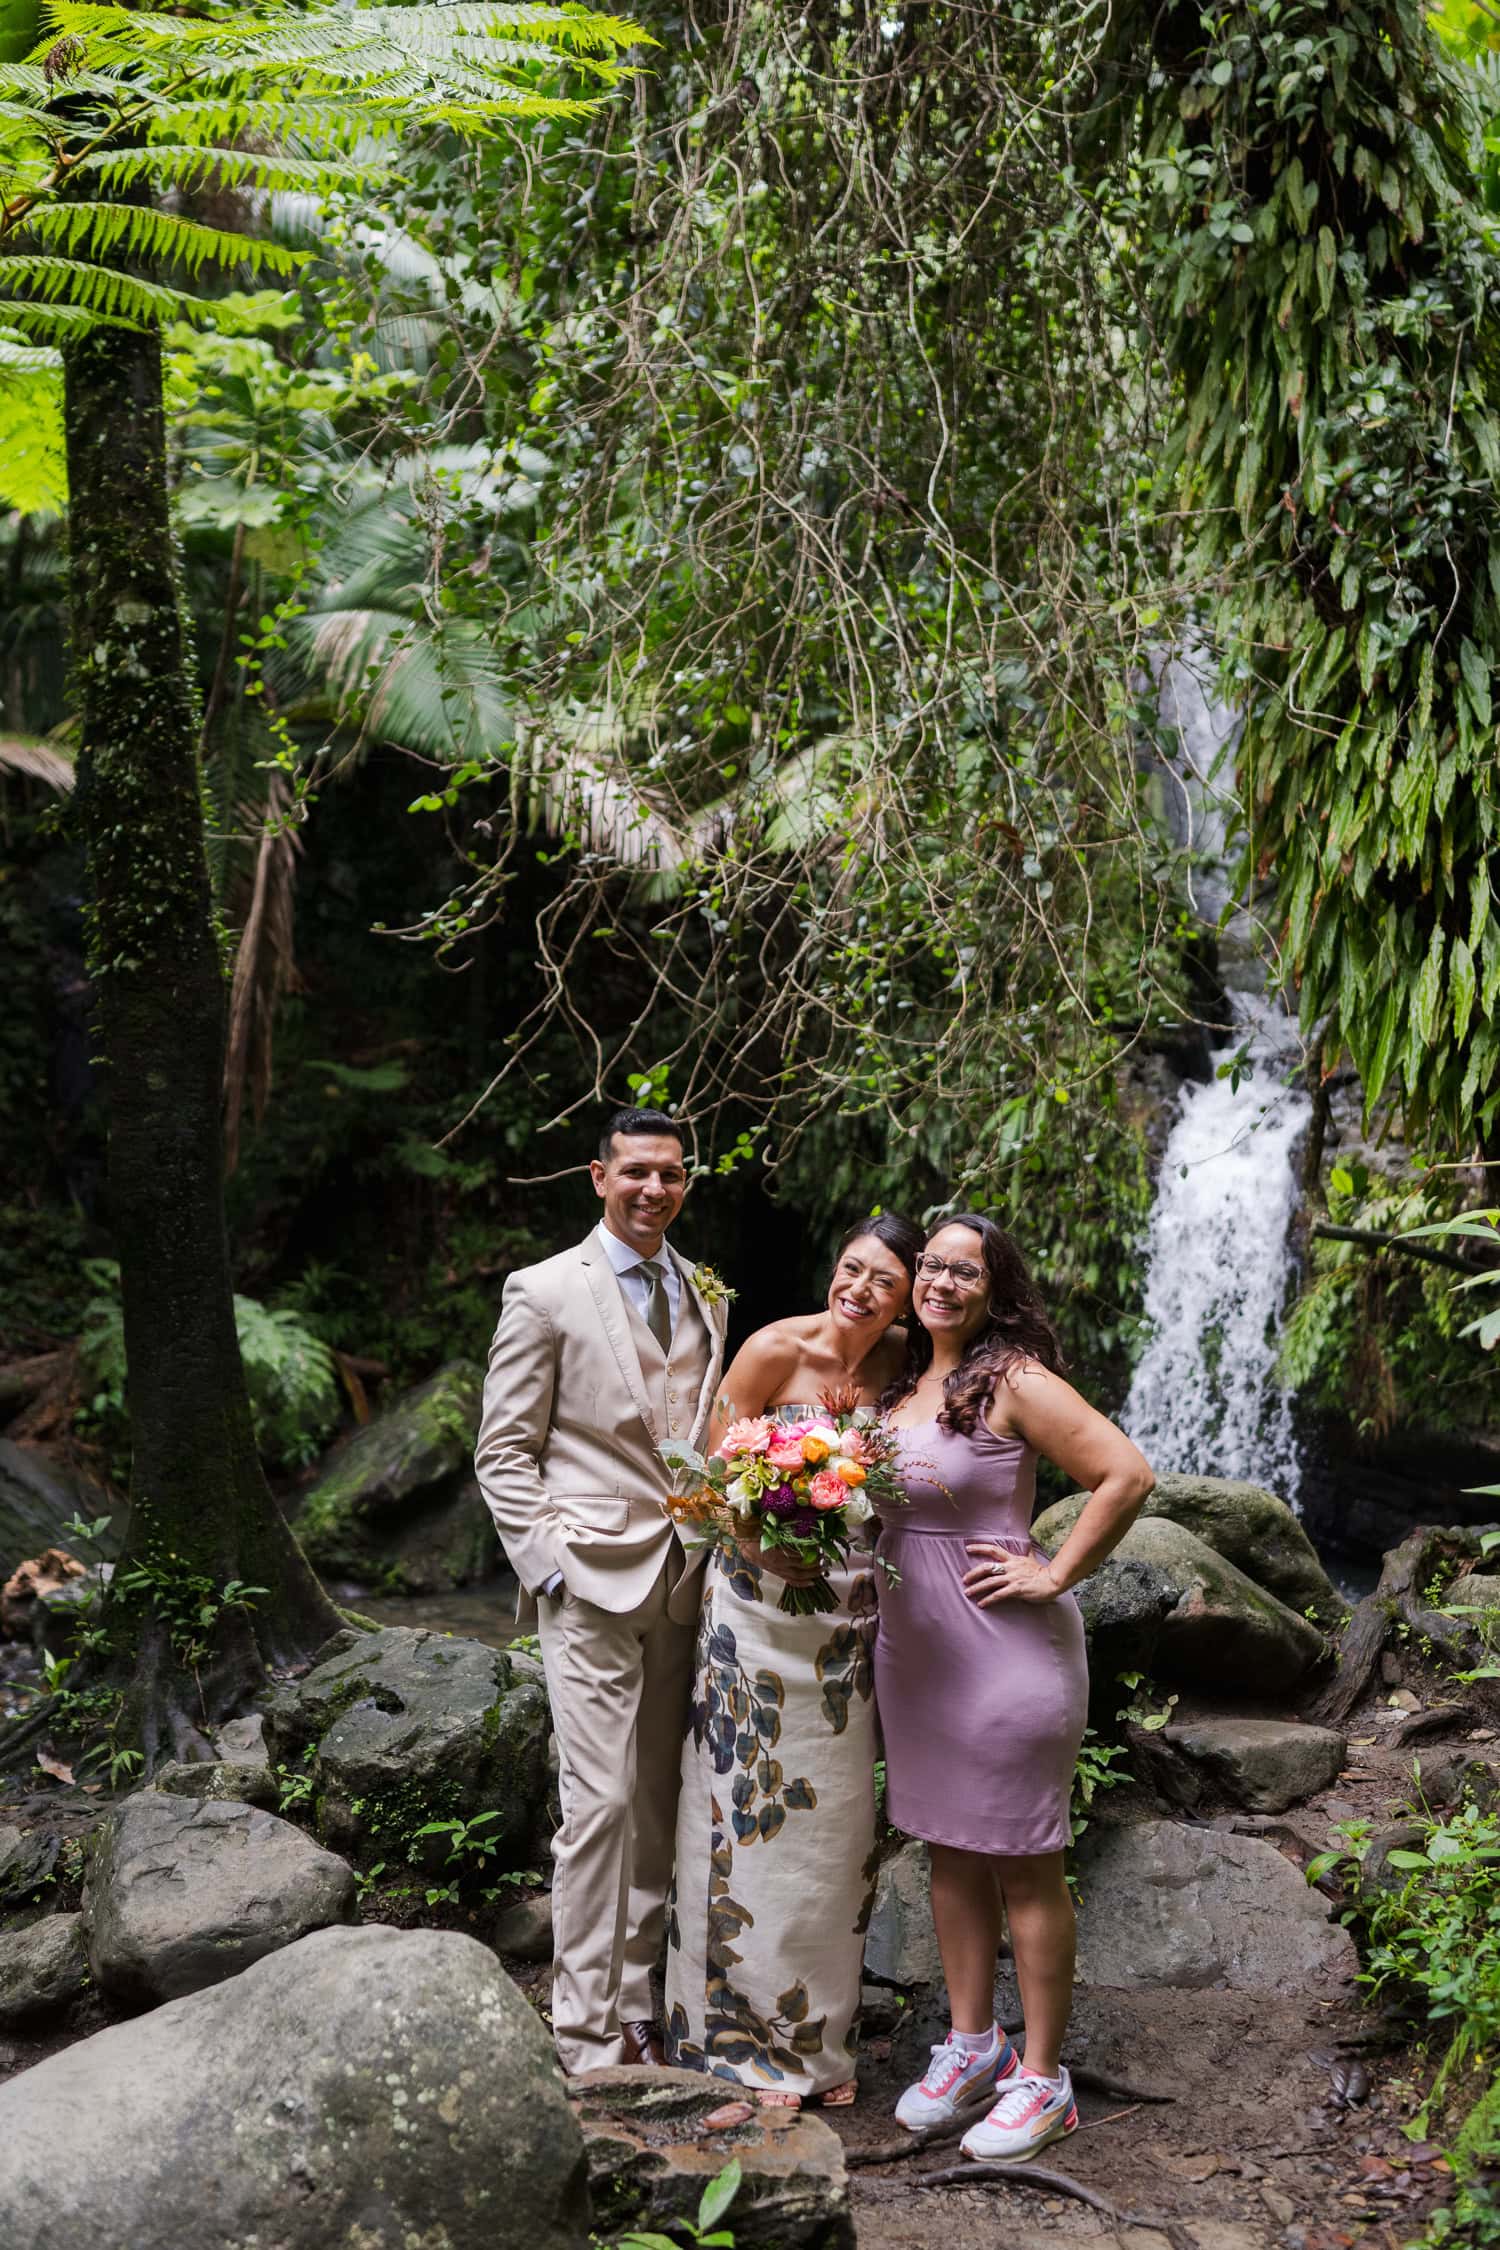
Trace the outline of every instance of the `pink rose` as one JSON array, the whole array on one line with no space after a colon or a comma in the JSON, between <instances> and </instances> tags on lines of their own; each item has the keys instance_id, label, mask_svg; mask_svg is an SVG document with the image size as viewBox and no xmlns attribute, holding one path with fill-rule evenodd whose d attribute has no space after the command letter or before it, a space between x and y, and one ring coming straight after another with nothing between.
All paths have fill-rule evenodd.
<instances>
[{"instance_id":1,"label":"pink rose","mask_svg":"<svg viewBox=\"0 0 1500 2250\"><path fill-rule=\"evenodd\" d=\"M820 1512L827 1512L845 1506L849 1496L849 1489L842 1479L832 1471L822 1470L811 1479L808 1491L808 1501L811 1507Z\"/></svg>"},{"instance_id":2,"label":"pink rose","mask_svg":"<svg viewBox=\"0 0 1500 2250\"><path fill-rule=\"evenodd\" d=\"M798 1471L803 1465L800 1441L790 1441L779 1431L767 1448L767 1458L771 1465L782 1471Z\"/></svg>"},{"instance_id":3,"label":"pink rose","mask_svg":"<svg viewBox=\"0 0 1500 2250\"><path fill-rule=\"evenodd\" d=\"M871 1465L872 1455L863 1431L857 1427L852 1427L839 1434L838 1451L842 1458L866 1467Z\"/></svg>"},{"instance_id":4,"label":"pink rose","mask_svg":"<svg viewBox=\"0 0 1500 2250\"><path fill-rule=\"evenodd\" d=\"M718 1450L722 1458L729 1459L744 1455L754 1455L766 1452L774 1425L764 1416L736 1420L728 1428Z\"/></svg>"}]
</instances>

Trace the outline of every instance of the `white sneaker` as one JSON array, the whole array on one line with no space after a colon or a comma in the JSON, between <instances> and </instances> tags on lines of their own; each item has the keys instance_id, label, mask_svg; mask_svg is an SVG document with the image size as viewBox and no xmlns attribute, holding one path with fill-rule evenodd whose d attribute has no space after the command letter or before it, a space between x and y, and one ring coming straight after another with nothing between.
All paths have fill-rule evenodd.
<instances>
[{"instance_id":1,"label":"white sneaker","mask_svg":"<svg viewBox=\"0 0 1500 2250\"><path fill-rule=\"evenodd\" d=\"M1008 2078L1019 2068L1019 2059L1008 2037L999 2033L994 2051L976 2055L955 2044L951 2032L947 2041L931 2049L932 2060L923 2078L905 2091L895 2107L895 2119L912 2132L926 2132L955 2118L961 2111L990 2100L998 2081Z\"/></svg>"},{"instance_id":2,"label":"white sneaker","mask_svg":"<svg viewBox=\"0 0 1500 2250\"><path fill-rule=\"evenodd\" d=\"M1052 2141L1076 2130L1078 2117L1069 2075L1064 2067L1058 2084L1022 2072L1004 2089L988 2114L965 2134L960 2145L963 2155L982 2161L1001 2163L1023 2161Z\"/></svg>"}]
</instances>

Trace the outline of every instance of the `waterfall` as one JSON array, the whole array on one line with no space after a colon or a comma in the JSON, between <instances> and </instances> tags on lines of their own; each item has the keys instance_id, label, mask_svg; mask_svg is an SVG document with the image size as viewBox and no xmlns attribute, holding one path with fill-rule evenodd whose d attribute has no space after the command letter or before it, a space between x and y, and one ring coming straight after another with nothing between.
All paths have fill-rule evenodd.
<instances>
[{"instance_id":1,"label":"waterfall","mask_svg":"<svg viewBox=\"0 0 1500 2250\"><path fill-rule=\"evenodd\" d=\"M1275 1380L1277 1332L1290 1278L1289 1232L1297 1197L1294 1150L1312 1112L1308 1095L1287 1085L1302 1054L1295 1025L1276 1001L1266 998L1244 906L1235 906L1220 937L1221 958L1233 1025L1214 1053L1215 1066L1233 1062L1225 1076L1186 1086L1163 1156L1146 1246L1148 1346L1136 1368L1121 1420L1158 1470L1250 1479L1297 1505L1300 1474L1290 1397ZM1234 787L1235 716L1205 688L1203 653L1191 646L1163 661L1158 671L1159 711L1178 741L1167 782L1171 823L1191 859L1192 900L1201 920L1216 925L1230 899L1223 840Z\"/></svg>"}]
</instances>

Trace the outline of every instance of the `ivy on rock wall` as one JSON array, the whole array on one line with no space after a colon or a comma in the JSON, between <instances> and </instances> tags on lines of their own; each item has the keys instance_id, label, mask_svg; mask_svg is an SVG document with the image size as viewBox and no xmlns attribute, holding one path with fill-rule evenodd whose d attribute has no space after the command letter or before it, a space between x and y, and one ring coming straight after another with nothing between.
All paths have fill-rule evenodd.
<instances>
[{"instance_id":1,"label":"ivy on rock wall","mask_svg":"<svg viewBox=\"0 0 1500 2250\"><path fill-rule=\"evenodd\" d=\"M1159 500L1189 512L1192 569L1246 686L1241 776L1254 863L1275 875L1285 949L1307 1026L1324 1025L1325 1055L1348 1048L1370 1103L1397 1086L1415 1123L1462 1141L1492 1132L1500 1099L1500 930L1490 890L1499 808L1492 682L1500 649L1500 244L1480 205L1467 145L1469 87L1438 45L1418 0L1241 0L1208 16L1193 6L1126 14L1118 29L1116 91L1150 47L1151 74L1138 76L1143 272L1153 342L1180 381L1180 413L1160 470Z\"/></svg>"}]
</instances>

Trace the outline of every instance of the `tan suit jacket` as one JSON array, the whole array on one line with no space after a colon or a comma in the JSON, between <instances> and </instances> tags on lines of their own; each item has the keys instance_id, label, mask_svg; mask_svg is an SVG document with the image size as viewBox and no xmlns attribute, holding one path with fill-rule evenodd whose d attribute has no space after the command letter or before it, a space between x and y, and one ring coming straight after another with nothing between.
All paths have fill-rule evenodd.
<instances>
[{"instance_id":1,"label":"tan suit jacket","mask_svg":"<svg viewBox=\"0 0 1500 2250\"><path fill-rule=\"evenodd\" d=\"M561 1571L570 1592L607 1611L628 1613L646 1600L677 1535L662 1506L670 1481L656 1444L665 1435L643 1379L620 1284L597 1237L592 1233L582 1244L508 1277L489 1360L476 1462L477 1478L523 1592L517 1614L534 1613L534 1598L554 1572ZM691 1267L668 1245L683 1286L683 1307L694 1304L708 1331L710 1357L695 1399L687 1403L676 1433L698 1445L707 1426L722 1369L727 1307L707 1302L693 1284ZM673 1611L685 1616L698 1600L694 1555Z\"/></svg>"}]
</instances>

